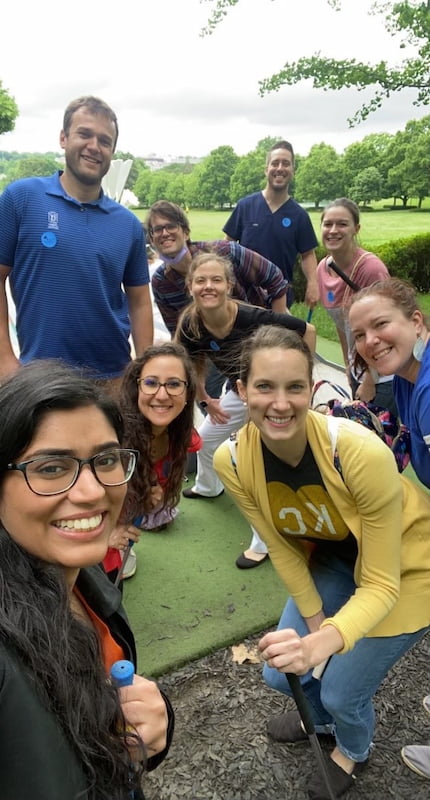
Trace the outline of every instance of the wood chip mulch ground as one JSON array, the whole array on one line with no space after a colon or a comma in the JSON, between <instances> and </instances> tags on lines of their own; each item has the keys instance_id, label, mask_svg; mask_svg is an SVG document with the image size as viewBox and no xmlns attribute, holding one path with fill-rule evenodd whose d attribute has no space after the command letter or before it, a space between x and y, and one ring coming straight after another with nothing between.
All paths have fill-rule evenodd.
<instances>
[{"instance_id":1,"label":"wood chip mulch ground","mask_svg":"<svg viewBox=\"0 0 430 800\"><path fill-rule=\"evenodd\" d=\"M191 800L307 800L307 778L316 769L313 755L308 742L290 746L274 743L266 736L266 723L269 717L293 706L293 701L267 688L261 679L261 665L247 662L240 664L233 661L231 647L214 653L158 680L169 695L176 711L176 732L171 751L164 764L144 779L146 800L176 800L180 798ZM376 697L377 724L372 755L368 767L345 797L349 800L410 800L430 800L430 783L412 772L401 762L400 753L402 745L415 743L430 744L430 719L422 705L423 696L430 693L430 636L426 636L390 673ZM244 643L251 651L259 637L252 637Z\"/></svg>"}]
</instances>

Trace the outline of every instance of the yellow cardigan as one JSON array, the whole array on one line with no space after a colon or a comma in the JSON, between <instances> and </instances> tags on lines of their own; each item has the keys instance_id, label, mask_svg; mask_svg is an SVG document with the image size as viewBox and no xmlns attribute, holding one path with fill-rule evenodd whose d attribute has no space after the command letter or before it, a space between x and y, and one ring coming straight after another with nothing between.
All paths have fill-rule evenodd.
<instances>
[{"instance_id":1,"label":"yellow cardigan","mask_svg":"<svg viewBox=\"0 0 430 800\"><path fill-rule=\"evenodd\" d=\"M389 448L372 432L355 422L326 416L310 410L307 419L307 438L327 490L344 522L357 540L358 552L354 573L357 588L354 594L334 616L322 624L333 624L343 636L345 653L363 636L390 636L416 631L430 624L430 495L399 473ZM241 511L267 544L272 562L303 617L311 617L322 609L322 602L308 567L309 543L281 535L273 525L267 490L260 435L253 423L248 423L238 434L234 467L229 441L220 446L214 455L214 466L225 487ZM333 444L328 430L334 430L343 479L334 465Z\"/></svg>"}]
</instances>

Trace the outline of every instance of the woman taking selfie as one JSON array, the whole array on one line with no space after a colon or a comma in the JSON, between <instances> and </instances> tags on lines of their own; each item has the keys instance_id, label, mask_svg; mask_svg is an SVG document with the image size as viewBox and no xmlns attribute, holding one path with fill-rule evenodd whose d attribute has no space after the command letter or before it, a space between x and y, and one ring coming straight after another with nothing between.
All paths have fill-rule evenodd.
<instances>
[{"instance_id":1,"label":"woman taking selfie","mask_svg":"<svg viewBox=\"0 0 430 800\"><path fill-rule=\"evenodd\" d=\"M78 800L126 800L143 797L140 787L143 770L155 767L165 755L172 734L173 716L169 705L154 683L135 674L132 685L119 690L107 679L113 662L124 658L136 663L135 644L120 602L120 595L97 564L103 560L112 528L116 523L136 461L135 451L121 447L122 419L114 402L92 383L58 363L40 361L23 367L0 387L0 727L3 735L0 753L0 794L8 800Z\"/></svg>"},{"instance_id":2,"label":"woman taking selfie","mask_svg":"<svg viewBox=\"0 0 430 800\"><path fill-rule=\"evenodd\" d=\"M248 521L256 527L268 546L271 560L290 594L277 631L266 634L258 644L265 664L264 677L269 686L289 695L287 672L298 674L310 703L317 732L334 734L336 743L327 764L336 798L344 794L368 760L375 723L372 698L388 671L430 628L430 498L417 486L399 474L392 452L374 433L350 420L331 417L309 410L312 387L312 357L305 343L294 333L275 327L262 328L244 344L238 387L242 401L246 403L250 420L237 437L236 447L226 441L215 454L214 465L221 480ZM297 712L289 712L269 721L269 733L276 741L291 742L307 740ZM311 775L307 785L310 800L324 800L329 796L319 773ZM320 681L313 675L314 667L323 673Z\"/></svg>"},{"instance_id":3,"label":"woman taking selfie","mask_svg":"<svg viewBox=\"0 0 430 800\"><path fill-rule=\"evenodd\" d=\"M238 376L241 349L248 338L258 327L276 324L295 330L307 340L313 350L315 346L315 327L289 314L281 314L239 302L230 297L233 281L231 265L228 260L213 253L206 253L193 258L187 278L187 283L192 299L180 317L176 335L181 344L187 349L196 367L198 379L197 399L209 414L199 429L203 446L197 456L197 473L194 487L183 492L184 496L191 499L216 497L223 492L223 486L213 468L213 455L217 447L244 424L247 411L238 395L236 383ZM214 399L207 395L204 384L206 363L208 358L228 380L230 388L221 399ZM253 568L267 558L267 549L255 532L249 549L240 555L236 563L239 568Z\"/></svg>"}]
</instances>

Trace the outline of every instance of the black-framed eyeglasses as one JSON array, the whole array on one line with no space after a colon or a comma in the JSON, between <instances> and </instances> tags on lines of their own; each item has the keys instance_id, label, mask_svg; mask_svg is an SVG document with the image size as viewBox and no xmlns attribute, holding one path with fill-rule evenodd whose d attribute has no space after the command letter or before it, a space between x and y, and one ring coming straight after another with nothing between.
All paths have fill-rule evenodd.
<instances>
[{"instance_id":1,"label":"black-framed eyeglasses","mask_svg":"<svg viewBox=\"0 0 430 800\"><path fill-rule=\"evenodd\" d=\"M7 465L7 470L22 472L31 491L38 495L55 495L68 491L76 482L84 466L88 464L97 481L104 486L108 487L119 486L128 482L132 476L137 462L138 451L130 449L113 448L86 459L81 459L73 456L49 454L41 456L19 463L11 463Z\"/></svg>"},{"instance_id":2,"label":"black-framed eyeglasses","mask_svg":"<svg viewBox=\"0 0 430 800\"><path fill-rule=\"evenodd\" d=\"M151 235L155 235L162 234L164 230L167 233L172 233L177 232L180 226L179 223L175 223L171 222L172 223L167 223L163 225L155 225L150 228Z\"/></svg>"},{"instance_id":3,"label":"black-framed eyeglasses","mask_svg":"<svg viewBox=\"0 0 430 800\"><path fill-rule=\"evenodd\" d=\"M188 382L180 379L172 378L165 382L161 382L155 378L149 377L137 379L137 383L141 392L147 395L155 395L162 386L169 396L177 396L182 395L188 386Z\"/></svg>"}]
</instances>

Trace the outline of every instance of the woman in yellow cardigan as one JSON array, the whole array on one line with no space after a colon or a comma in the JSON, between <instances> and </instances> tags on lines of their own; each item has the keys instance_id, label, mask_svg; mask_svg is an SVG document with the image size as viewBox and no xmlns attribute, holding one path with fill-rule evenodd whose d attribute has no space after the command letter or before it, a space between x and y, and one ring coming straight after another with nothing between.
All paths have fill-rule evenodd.
<instances>
[{"instance_id":1,"label":"woman in yellow cardigan","mask_svg":"<svg viewBox=\"0 0 430 800\"><path fill-rule=\"evenodd\" d=\"M256 528L268 546L271 559L290 594L277 631L266 634L258 644L265 662L264 677L269 686L290 695L286 672L298 674L312 708L317 732L334 734L335 746L327 765L338 798L347 790L369 757L375 721L372 697L389 670L430 628L430 498L417 486L398 473L392 452L375 434L356 423L309 410L312 387L312 355L297 333L269 325L260 329L244 344L238 387L241 399L248 406L249 422L239 433L236 443L226 442L215 453L214 465L218 475L248 521ZM295 742L307 738L294 710L269 721L269 733L276 741ZM314 773L307 786L311 800L323 800L328 797L320 776Z\"/></svg>"}]
</instances>

